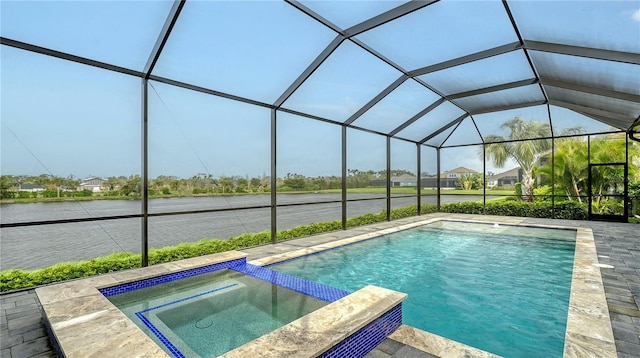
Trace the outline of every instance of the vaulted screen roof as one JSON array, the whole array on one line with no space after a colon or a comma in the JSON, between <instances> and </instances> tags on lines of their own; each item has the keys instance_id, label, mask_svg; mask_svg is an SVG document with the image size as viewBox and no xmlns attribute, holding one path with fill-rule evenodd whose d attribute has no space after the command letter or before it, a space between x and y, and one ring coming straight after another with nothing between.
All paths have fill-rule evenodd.
<instances>
[{"instance_id":1,"label":"vaulted screen roof","mask_svg":"<svg viewBox=\"0 0 640 358\"><path fill-rule=\"evenodd\" d=\"M612 130L633 131L640 119L640 3L636 1L319 1L287 1L20 2L2 1L2 44L247 102L274 109L370 131L436 147L483 143L485 136L497 133L496 113L504 120L526 112L533 120L549 122L554 136L577 124L590 133Z\"/></svg>"}]
</instances>

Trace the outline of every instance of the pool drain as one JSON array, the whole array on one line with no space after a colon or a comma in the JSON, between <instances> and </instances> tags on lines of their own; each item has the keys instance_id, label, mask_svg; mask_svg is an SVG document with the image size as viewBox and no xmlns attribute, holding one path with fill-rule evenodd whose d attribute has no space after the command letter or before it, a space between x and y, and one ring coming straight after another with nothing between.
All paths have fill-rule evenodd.
<instances>
[{"instance_id":1,"label":"pool drain","mask_svg":"<svg viewBox=\"0 0 640 358\"><path fill-rule=\"evenodd\" d=\"M195 327L201 329L209 328L213 323L212 319L206 318L205 318L197 321L196 320Z\"/></svg>"}]
</instances>

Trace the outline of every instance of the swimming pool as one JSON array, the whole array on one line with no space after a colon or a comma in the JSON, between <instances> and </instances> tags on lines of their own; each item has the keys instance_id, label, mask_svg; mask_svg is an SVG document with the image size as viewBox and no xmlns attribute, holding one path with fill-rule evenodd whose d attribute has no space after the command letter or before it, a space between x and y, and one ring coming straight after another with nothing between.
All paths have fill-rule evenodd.
<instances>
[{"instance_id":1,"label":"swimming pool","mask_svg":"<svg viewBox=\"0 0 640 358\"><path fill-rule=\"evenodd\" d=\"M211 357L218 356L285 325L326 305L328 302L228 269L223 269L110 296L109 300L121 310L159 345L168 353L176 357Z\"/></svg>"},{"instance_id":2,"label":"swimming pool","mask_svg":"<svg viewBox=\"0 0 640 358\"><path fill-rule=\"evenodd\" d=\"M178 358L223 356L229 358L260 355L267 350L276 356L339 358L348 355L363 356L402 325L402 302L407 295L379 287L369 286L352 293L247 263L244 253L228 252L180 261L180 266L191 268L165 274L142 277L136 273L138 279L131 281L130 273L122 272L114 273L112 278L124 283L99 288L97 293L109 301L91 305L92 313L49 325L61 344L59 328L89 322L114 308L136 326L139 332L148 337L142 341L151 340L166 353L158 355ZM138 354L111 338L106 344L123 352L109 356L129 356ZM56 311L70 302L57 302ZM97 299L95 291L88 296L81 294L85 298ZM99 324L98 329L103 332L109 328ZM89 350L93 355L102 356L101 352ZM74 284L69 293L76 295ZM150 353L149 346L140 350ZM165 269L174 265L166 263ZM96 285L86 279L88 285ZM87 356L83 350L80 356ZM200 263L212 260L205 265Z\"/></svg>"},{"instance_id":3,"label":"swimming pool","mask_svg":"<svg viewBox=\"0 0 640 358\"><path fill-rule=\"evenodd\" d=\"M521 218L440 213L423 217L414 217L294 240L289 244L268 245L245 250L225 252L131 270L122 271L40 287L35 290L44 312L44 321L55 349L62 356L70 357L103 356L130 356L137 355L168 357L159 346L105 297L101 291L109 288L128 289L139 287L139 282L156 282L183 276L188 272L210 271L217 266L250 259L246 264L253 269L245 273L294 289L299 285L298 278L291 276L286 280L279 280L279 273L262 267L294 258L443 220L474 221L516 225L569 229L577 232L573 273L565 342L564 358L590 357L617 358L616 348L592 229L579 227L579 221L572 226L559 226L559 221ZM242 358L266 352L281 357L315 357L324 355L340 357L344 350L367 352L388 336L396 344L403 344L436 356L461 356L488 357L485 352L443 337L400 323L400 305L406 298L405 294L374 286L368 286L311 313L281 328L225 354L225 358Z\"/></svg>"},{"instance_id":4,"label":"swimming pool","mask_svg":"<svg viewBox=\"0 0 640 358\"><path fill-rule=\"evenodd\" d=\"M527 356L562 356L570 295L576 235L575 230L564 230L440 221L432 224L383 236L375 239L270 266L272 269L350 291L357 290L368 283L410 294L404 305L404 323L497 354L510 357Z\"/></svg>"}]
</instances>

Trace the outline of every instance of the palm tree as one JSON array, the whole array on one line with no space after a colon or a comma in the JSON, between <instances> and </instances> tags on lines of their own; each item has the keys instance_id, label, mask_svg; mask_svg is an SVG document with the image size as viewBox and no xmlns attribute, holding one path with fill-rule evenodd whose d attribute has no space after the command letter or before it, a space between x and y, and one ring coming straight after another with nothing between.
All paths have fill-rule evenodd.
<instances>
[{"instance_id":1,"label":"palm tree","mask_svg":"<svg viewBox=\"0 0 640 358\"><path fill-rule=\"evenodd\" d=\"M501 128L506 128L510 130L510 135L506 138L502 136L490 135L485 138L484 150L488 160L492 160L493 164L497 167L502 168L507 159L511 158L515 160L521 168L523 177L521 182L524 201L533 201L534 177L534 168L540 158L547 154L551 150L552 144L551 139L537 139L533 140L532 138L549 138L551 134L549 123L540 122L526 121L519 117L514 117L501 125Z\"/></svg>"},{"instance_id":2,"label":"palm tree","mask_svg":"<svg viewBox=\"0 0 640 358\"><path fill-rule=\"evenodd\" d=\"M563 191L569 201L575 199L582 203L581 196L586 194L587 188L588 162L588 155L587 142L582 138L569 138L556 141L554 157L552 163L550 155L547 163L538 169L537 173L545 175L559 189Z\"/></svg>"}]
</instances>

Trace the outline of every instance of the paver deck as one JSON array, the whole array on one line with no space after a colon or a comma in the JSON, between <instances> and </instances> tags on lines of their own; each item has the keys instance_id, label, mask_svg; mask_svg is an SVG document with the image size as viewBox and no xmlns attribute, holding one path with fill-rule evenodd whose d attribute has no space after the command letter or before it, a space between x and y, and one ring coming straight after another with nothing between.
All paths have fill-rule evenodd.
<instances>
[{"instance_id":1,"label":"paver deck","mask_svg":"<svg viewBox=\"0 0 640 358\"><path fill-rule=\"evenodd\" d=\"M602 275L617 351L620 358L640 357L640 225L632 224L526 218L522 218L522 224L533 224L579 226L593 229L599 263L613 266L613 268L601 268ZM33 289L19 292L0 295L0 358L56 357L43 324L42 311ZM490 220L490 216L438 213L362 227L303 238L273 245L268 245L245 250L249 255L248 260L256 259L301 248L348 237L358 233L373 231L431 217L436 217L478 220ZM373 351L368 354L366 358L393 357L434 357L431 355L388 338Z\"/></svg>"}]
</instances>

